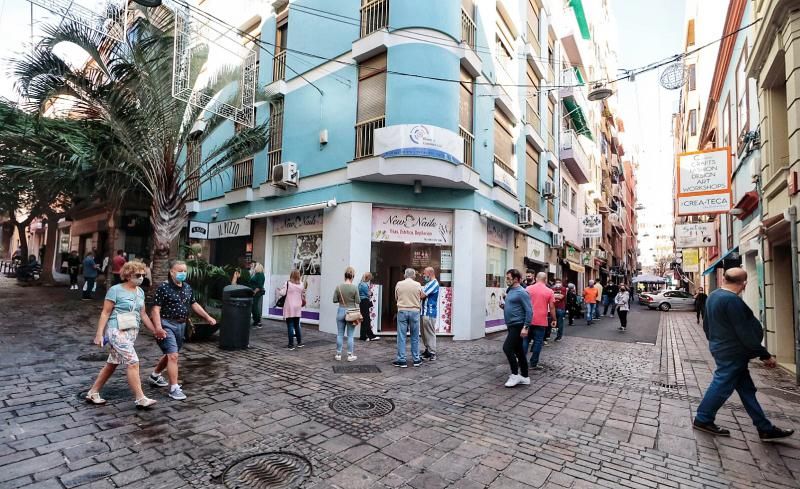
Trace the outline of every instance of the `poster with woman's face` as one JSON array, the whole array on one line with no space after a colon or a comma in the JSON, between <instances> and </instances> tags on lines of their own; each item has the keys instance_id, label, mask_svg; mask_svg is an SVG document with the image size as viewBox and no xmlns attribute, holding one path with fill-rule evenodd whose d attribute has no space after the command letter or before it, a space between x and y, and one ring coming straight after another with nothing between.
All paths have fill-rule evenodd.
<instances>
[{"instance_id":1,"label":"poster with woman's face","mask_svg":"<svg viewBox=\"0 0 800 489\"><path fill-rule=\"evenodd\" d=\"M301 275L321 275L322 243L322 234L310 234L306 235L298 235L295 242L293 261L293 268L301 271Z\"/></svg>"}]
</instances>

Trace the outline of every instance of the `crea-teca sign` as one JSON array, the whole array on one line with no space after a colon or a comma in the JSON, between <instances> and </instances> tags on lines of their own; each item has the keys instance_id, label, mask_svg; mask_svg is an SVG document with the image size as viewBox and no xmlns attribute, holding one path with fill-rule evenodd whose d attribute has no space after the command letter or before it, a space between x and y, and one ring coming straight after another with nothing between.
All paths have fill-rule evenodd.
<instances>
[{"instance_id":1,"label":"crea-teca sign","mask_svg":"<svg viewBox=\"0 0 800 489\"><path fill-rule=\"evenodd\" d=\"M726 147L700 151L677 154L676 170L677 192L677 215L681 216L696 215L719 214L729 212L732 206L731 177L732 172L730 148Z\"/></svg>"},{"instance_id":2,"label":"crea-teca sign","mask_svg":"<svg viewBox=\"0 0 800 489\"><path fill-rule=\"evenodd\" d=\"M444 160L454 164L462 164L464 150L463 139L458 134L440 127L421 124L402 124L376 129L374 133L374 152L384 158L401 157L420 157Z\"/></svg>"},{"instance_id":3,"label":"crea-teca sign","mask_svg":"<svg viewBox=\"0 0 800 489\"><path fill-rule=\"evenodd\" d=\"M689 248L712 247L717 245L717 236L715 230L714 223L689 223L687 224L677 224L675 227L675 242L677 248Z\"/></svg>"},{"instance_id":4,"label":"crea-teca sign","mask_svg":"<svg viewBox=\"0 0 800 489\"><path fill-rule=\"evenodd\" d=\"M222 239L226 238L250 236L251 228L251 224L249 219L242 218L209 223L194 221L189 221L189 239Z\"/></svg>"}]
</instances>

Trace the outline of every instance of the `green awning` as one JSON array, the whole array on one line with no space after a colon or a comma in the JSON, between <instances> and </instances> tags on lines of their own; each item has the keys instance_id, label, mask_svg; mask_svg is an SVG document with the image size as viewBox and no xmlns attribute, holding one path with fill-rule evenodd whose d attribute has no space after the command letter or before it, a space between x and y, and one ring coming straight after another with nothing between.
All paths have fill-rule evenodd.
<instances>
[{"instance_id":1,"label":"green awning","mask_svg":"<svg viewBox=\"0 0 800 489\"><path fill-rule=\"evenodd\" d=\"M582 3L582 0L569 0L569 6L573 9L576 19L578 25L583 39L588 40L591 38L588 24L586 18Z\"/></svg>"},{"instance_id":2,"label":"green awning","mask_svg":"<svg viewBox=\"0 0 800 489\"><path fill-rule=\"evenodd\" d=\"M573 98L562 98L563 102L568 114L572 120L576 133L584 136L593 141L591 131L588 125L587 120L582 108L577 104Z\"/></svg>"},{"instance_id":3,"label":"green awning","mask_svg":"<svg viewBox=\"0 0 800 489\"><path fill-rule=\"evenodd\" d=\"M574 73L579 85L585 85L585 81L578 67L576 65L573 69Z\"/></svg>"}]
</instances>

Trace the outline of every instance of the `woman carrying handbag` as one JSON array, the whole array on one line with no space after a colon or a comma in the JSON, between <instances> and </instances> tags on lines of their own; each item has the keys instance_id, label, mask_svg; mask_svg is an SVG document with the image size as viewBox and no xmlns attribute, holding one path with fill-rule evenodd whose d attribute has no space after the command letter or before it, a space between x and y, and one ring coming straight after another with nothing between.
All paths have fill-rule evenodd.
<instances>
[{"instance_id":1,"label":"woman carrying handbag","mask_svg":"<svg viewBox=\"0 0 800 489\"><path fill-rule=\"evenodd\" d=\"M300 271L295 269L291 272L290 277L284 288L280 290L283 300L283 315L287 325L288 337L288 350L295 350L294 340L298 341L295 347L300 348L304 346L302 340L302 333L300 323L301 314L306 302L305 297L305 288L301 280Z\"/></svg>"},{"instance_id":2,"label":"woman carrying handbag","mask_svg":"<svg viewBox=\"0 0 800 489\"><path fill-rule=\"evenodd\" d=\"M347 337L348 350L347 361L353 361L357 359L354 353L354 330L356 325L360 324L363 318L360 311L359 302L359 294L357 286L352 283L355 275L355 270L351 267L346 267L344 274L344 282L338 286L334 292L333 302L339 304L337 315L337 349L335 357L337 361L341 360L345 333Z\"/></svg>"}]
</instances>

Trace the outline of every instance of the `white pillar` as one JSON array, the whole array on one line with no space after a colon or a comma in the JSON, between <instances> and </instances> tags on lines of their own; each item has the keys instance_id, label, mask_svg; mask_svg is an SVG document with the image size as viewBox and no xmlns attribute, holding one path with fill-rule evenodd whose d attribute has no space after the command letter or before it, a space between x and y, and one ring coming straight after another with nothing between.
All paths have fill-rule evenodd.
<instances>
[{"instance_id":1,"label":"white pillar","mask_svg":"<svg viewBox=\"0 0 800 489\"><path fill-rule=\"evenodd\" d=\"M453 281L453 303L452 324L454 339L463 340L480 338L485 336L485 297L486 249L487 245L486 222L480 218L479 214L470 210L455 210L454 220L453 249L454 260Z\"/></svg>"},{"instance_id":2,"label":"white pillar","mask_svg":"<svg viewBox=\"0 0 800 489\"><path fill-rule=\"evenodd\" d=\"M347 266L352 266L356 272L354 282L359 282L361 275L370 270L372 203L355 203L341 204L332 209L326 210L323 222L323 241L320 314L319 331L336 333L336 315L339 305L332 302L333 295L337 286L344 281L344 271Z\"/></svg>"}]
</instances>

